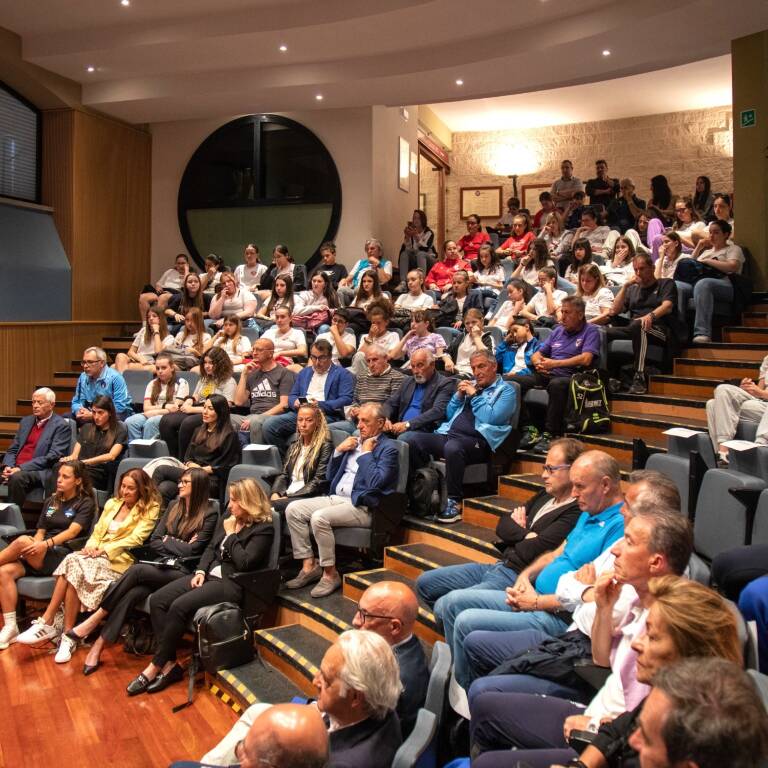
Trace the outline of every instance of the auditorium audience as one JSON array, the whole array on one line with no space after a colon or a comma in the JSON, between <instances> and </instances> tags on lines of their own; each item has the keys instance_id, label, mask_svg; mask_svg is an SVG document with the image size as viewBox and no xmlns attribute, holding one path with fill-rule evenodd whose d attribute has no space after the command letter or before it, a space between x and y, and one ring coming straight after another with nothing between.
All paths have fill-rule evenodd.
<instances>
[{"instance_id":1,"label":"auditorium audience","mask_svg":"<svg viewBox=\"0 0 768 768\"><path fill-rule=\"evenodd\" d=\"M690 258L683 254L682 240L677 232L672 231L662 235L654 272L657 279L674 279L678 267L682 258Z\"/></svg>"},{"instance_id":2,"label":"auditorium audience","mask_svg":"<svg viewBox=\"0 0 768 768\"><path fill-rule=\"evenodd\" d=\"M614 301L614 294L605 284L605 279L597 264L585 264L579 267L576 294L585 302L585 317L587 322L598 325L605 325L611 319Z\"/></svg>"},{"instance_id":3,"label":"auditorium audience","mask_svg":"<svg viewBox=\"0 0 768 768\"><path fill-rule=\"evenodd\" d=\"M134 562L129 549L143 543L154 527L159 514L159 498L155 485L146 473L139 469L130 469L121 476L119 482L119 496L109 499L83 549L66 555L52 574L57 577L53 595L44 612L28 629L17 637L17 642L27 645L36 645L60 638L54 661L58 663L68 663L78 643L66 634L74 627L81 606L90 612L98 608L104 594L112 582L116 581ZM55 617L63 606L63 630L54 625Z\"/></svg>"},{"instance_id":4,"label":"auditorium audience","mask_svg":"<svg viewBox=\"0 0 768 768\"><path fill-rule=\"evenodd\" d=\"M486 350L494 353L494 344L492 335L484 327L483 315L480 309L470 307L464 317L464 331L456 336L442 357L445 372L463 379L472 377L471 358L474 353Z\"/></svg>"},{"instance_id":5,"label":"auditorium audience","mask_svg":"<svg viewBox=\"0 0 768 768\"><path fill-rule=\"evenodd\" d=\"M468 273L464 270L459 270L452 275L449 288L443 293L438 305L440 323L458 329L462 327L464 319L470 309L474 309L482 315L484 310L482 293L478 290L471 290Z\"/></svg>"},{"instance_id":6,"label":"auditorium audience","mask_svg":"<svg viewBox=\"0 0 768 768\"><path fill-rule=\"evenodd\" d=\"M69 421L54 412L56 396L51 388L44 387L34 391L31 400L31 414L23 417L10 446L3 457L1 482L8 485L8 502L22 508L28 494L35 488L41 488L47 495L55 475L57 462L70 450L72 432Z\"/></svg>"},{"instance_id":7,"label":"auditorium audience","mask_svg":"<svg viewBox=\"0 0 768 768\"><path fill-rule=\"evenodd\" d=\"M365 356L369 348L374 345L385 349L388 353L400 343L400 337L397 332L387 329L392 316L392 310L391 303L385 299L380 299L370 305L366 311L365 315L369 325L368 332L360 336L358 349L352 359L351 371L358 376L366 370Z\"/></svg>"},{"instance_id":8,"label":"auditorium audience","mask_svg":"<svg viewBox=\"0 0 768 768\"><path fill-rule=\"evenodd\" d=\"M90 636L95 630L100 629L84 661L83 674L87 676L94 673L100 665L101 654L105 646L115 644L120 638L121 630L132 610L139 605L153 592L184 574L190 574L211 539L219 517L217 508L209 504L210 483L207 473L199 468L192 468L185 471L178 480L178 497L168 507L150 536L144 562L135 562L109 587L97 609L68 633L69 639L79 642Z\"/></svg>"},{"instance_id":9,"label":"auditorium audience","mask_svg":"<svg viewBox=\"0 0 768 768\"><path fill-rule=\"evenodd\" d=\"M534 371L532 360L532 355L540 348L540 341L533 334L533 328L531 322L524 317L519 316L512 318L506 336L496 349L495 354L500 373L505 379L515 375L532 375Z\"/></svg>"},{"instance_id":10,"label":"auditorium audience","mask_svg":"<svg viewBox=\"0 0 768 768\"><path fill-rule=\"evenodd\" d=\"M609 260L599 268L611 285L619 287L625 283L629 277L634 275L633 259L638 251L634 242L630 236L626 234L617 238L614 244L612 253L608 253Z\"/></svg>"},{"instance_id":11,"label":"auditorium audience","mask_svg":"<svg viewBox=\"0 0 768 768\"><path fill-rule=\"evenodd\" d=\"M388 352L388 356L393 359L399 359L405 355L406 362L402 369L410 369L410 359L413 353L420 349L428 349L436 357L441 357L446 347L445 339L439 334L435 332L434 324L428 312L424 310L415 310L411 315L410 328L394 348Z\"/></svg>"},{"instance_id":12,"label":"auditorium audience","mask_svg":"<svg viewBox=\"0 0 768 768\"><path fill-rule=\"evenodd\" d=\"M601 206L605 211L619 193L620 189L619 180L608 176L608 165L606 161L602 159L595 160L596 173L596 177L586 181L585 192L590 199L590 205L595 206Z\"/></svg>"},{"instance_id":13,"label":"auditorium audience","mask_svg":"<svg viewBox=\"0 0 768 768\"><path fill-rule=\"evenodd\" d=\"M505 240L495 252L499 256L516 261L528 252L529 248L535 237L535 235L531 228L528 216L519 214L514 217L512 225L512 231L509 238Z\"/></svg>"},{"instance_id":14,"label":"auditorium audience","mask_svg":"<svg viewBox=\"0 0 768 768\"><path fill-rule=\"evenodd\" d=\"M569 160L563 160L560 167L561 171L561 177L553 182L550 191L552 199L556 206L562 209L573 199L575 192L584 192L584 185L578 177L573 176L573 163Z\"/></svg>"},{"instance_id":15,"label":"auditorium audience","mask_svg":"<svg viewBox=\"0 0 768 768\"><path fill-rule=\"evenodd\" d=\"M214 321L213 325L220 330L231 316L236 316L243 327L257 327L253 319L258 305L258 301L255 295L242 285L238 285L237 278L231 273L223 273L220 279L220 285L221 289L212 300L209 309L209 316Z\"/></svg>"},{"instance_id":16,"label":"auditorium audience","mask_svg":"<svg viewBox=\"0 0 768 768\"><path fill-rule=\"evenodd\" d=\"M321 325L327 325L330 321L332 313L338 306L338 300L330 278L322 272L312 276L310 280L310 290L299 292L295 297L292 321L294 326L315 332Z\"/></svg>"},{"instance_id":17,"label":"auditorium audience","mask_svg":"<svg viewBox=\"0 0 768 768\"><path fill-rule=\"evenodd\" d=\"M165 351L172 355L177 368L181 370L189 370L199 363L202 356L208 347L212 337L206 332L202 313L199 308L193 307L186 312L183 325L176 335L174 345Z\"/></svg>"},{"instance_id":18,"label":"auditorium audience","mask_svg":"<svg viewBox=\"0 0 768 768\"><path fill-rule=\"evenodd\" d=\"M528 319L536 325L542 325L553 326L560 318L560 309L562 302L568 295L565 291L556 288L557 282L557 273L553 267L544 267L538 270L538 291L520 312L521 316Z\"/></svg>"},{"instance_id":19,"label":"auditorium audience","mask_svg":"<svg viewBox=\"0 0 768 768\"><path fill-rule=\"evenodd\" d=\"M204 259L204 270L200 277L204 293L209 302L218 290L220 285L220 279L223 273L230 271L229 268L221 257L210 252Z\"/></svg>"},{"instance_id":20,"label":"auditorium audience","mask_svg":"<svg viewBox=\"0 0 768 768\"><path fill-rule=\"evenodd\" d=\"M381 289L381 287L376 270L368 270L361 275L356 291L352 294L339 290L339 297L350 296L350 301L346 302L348 307L354 310L366 311L373 302L379 302L384 298Z\"/></svg>"},{"instance_id":21,"label":"auditorium audience","mask_svg":"<svg viewBox=\"0 0 768 768\"><path fill-rule=\"evenodd\" d=\"M186 254L178 254L175 259L174 266L165 271L154 285L146 285L139 297L139 316L144 318L150 306L156 305L159 310L164 310L173 294L180 292L185 278L190 270L189 259Z\"/></svg>"},{"instance_id":22,"label":"auditorium audience","mask_svg":"<svg viewBox=\"0 0 768 768\"><path fill-rule=\"evenodd\" d=\"M472 268L469 259L461 257L460 248L454 240L447 240L444 244L442 254L427 274L425 281L428 290L435 291L439 293L445 291L451 284L453 275L460 270L469 273Z\"/></svg>"},{"instance_id":23,"label":"auditorium audience","mask_svg":"<svg viewBox=\"0 0 768 768\"><path fill-rule=\"evenodd\" d=\"M708 176L700 176L696 178L694 194L692 200L694 209L700 220L708 222L713 212L714 195L711 190L711 182Z\"/></svg>"},{"instance_id":24,"label":"auditorium audience","mask_svg":"<svg viewBox=\"0 0 768 768\"><path fill-rule=\"evenodd\" d=\"M472 352L469 359L473 380L461 380L447 407L446 419L434 433L413 432L399 438L408 444L411 475L434 458L446 459L447 504L437 517L439 523L455 523L461 519L461 503L464 495L463 482L465 465L490 462L492 452L497 451L512 432L510 421L519 406L515 390L498 375L496 360L492 351L485 349Z\"/></svg>"},{"instance_id":25,"label":"auditorium audience","mask_svg":"<svg viewBox=\"0 0 768 768\"><path fill-rule=\"evenodd\" d=\"M84 351L81 363L84 370L80 375L77 382L71 405L71 413L79 425L92 420L93 416L91 409L94 399L100 395L105 395L111 398L119 419L124 420L134 412L126 383L122 375L117 371L107 365L107 357L105 351L98 347L89 347Z\"/></svg>"},{"instance_id":26,"label":"auditorium audience","mask_svg":"<svg viewBox=\"0 0 768 768\"><path fill-rule=\"evenodd\" d=\"M100 490L111 490L119 460L128 446L129 434L126 423L118 421L111 398L99 395L92 404L93 419L81 427L71 454L61 458L61 462L79 460L87 466L93 486Z\"/></svg>"},{"instance_id":27,"label":"auditorium audience","mask_svg":"<svg viewBox=\"0 0 768 768\"><path fill-rule=\"evenodd\" d=\"M612 228L623 234L628 230L635 227L637 216L645 210L646 202L635 195L635 187L633 181L627 177L620 180L618 195L607 204L607 224Z\"/></svg>"},{"instance_id":28,"label":"auditorium audience","mask_svg":"<svg viewBox=\"0 0 768 768\"><path fill-rule=\"evenodd\" d=\"M424 291L424 274L419 270L412 270L407 273L406 280L407 291L398 296L395 303L395 312L399 309L404 309L410 311L418 309L427 309L432 308L435 304L434 297Z\"/></svg>"},{"instance_id":29,"label":"auditorium audience","mask_svg":"<svg viewBox=\"0 0 768 768\"><path fill-rule=\"evenodd\" d=\"M282 365L292 366L307 358L307 343L304 331L291 326L292 316L287 307L282 306L275 311L275 324L262 334L262 338L272 341L277 362Z\"/></svg>"},{"instance_id":30,"label":"auditorium audience","mask_svg":"<svg viewBox=\"0 0 768 768\"><path fill-rule=\"evenodd\" d=\"M424 275L429 272L435 259L434 233L427 225L427 216L423 210L414 210L412 220L405 226L403 242L400 249L398 260L399 273L401 281L396 291L403 293L406 289L404 278L411 269L419 268Z\"/></svg>"},{"instance_id":31,"label":"auditorium audience","mask_svg":"<svg viewBox=\"0 0 768 768\"><path fill-rule=\"evenodd\" d=\"M351 436L336 446L328 472L330 494L291 502L286 509L286 517L291 539L294 558L302 561L302 568L298 575L284 584L289 589L297 589L317 581L310 594L315 598L328 596L341 586L341 577L336 568L334 527L371 527L373 512L387 494L393 493L397 486L399 471L399 454L393 441L383 434L386 419L382 405L378 403L367 403L362 406L358 414L359 437ZM315 538L319 557L314 557L310 534Z\"/></svg>"},{"instance_id":32,"label":"auditorium audience","mask_svg":"<svg viewBox=\"0 0 768 768\"><path fill-rule=\"evenodd\" d=\"M183 678L184 673L176 658L179 644L192 618L200 608L220 602L241 603L244 589L231 578L232 573L257 570L267 565L274 534L270 505L258 482L250 477L229 484L229 513L222 517L192 577L184 574L154 592L150 599L150 616L158 647L151 661L138 676L131 681L126 689L129 696L160 692Z\"/></svg>"},{"instance_id":33,"label":"auditorium audience","mask_svg":"<svg viewBox=\"0 0 768 768\"><path fill-rule=\"evenodd\" d=\"M589 243L592 255L598 257L602 256L604 249L604 244L610 233L609 227L598 224L598 216L594 209L590 207L585 207L581 214L580 221L580 226L576 229L572 239L573 245L573 249L575 250L579 241L585 240Z\"/></svg>"},{"instance_id":34,"label":"auditorium audience","mask_svg":"<svg viewBox=\"0 0 768 768\"><path fill-rule=\"evenodd\" d=\"M489 306L494 303L505 281L505 271L491 245L482 245L479 250L478 259L472 263L472 272L468 273L471 286L475 289L480 291Z\"/></svg>"},{"instance_id":35,"label":"auditorium audience","mask_svg":"<svg viewBox=\"0 0 768 768\"><path fill-rule=\"evenodd\" d=\"M341 359L350 360L356 349L357 340L353 331L349 329L349 322L350 316L348 310L343 307L335 311L331 320L329 330L316 336L316 341L325 340L332 346L332 360L334 364L339 364Z\"/></svg>"},{"instance_id":36,"label":"auditorium audience","mask_svg":"<svg viewBox=\"0 0 768 768\"><path fill-rule=\"evenodd\" d=\"M261 300L265 300L269 295L275 281L279 277L289 277L292 281L295 293L306 289L306 271L304 266L296 265L286 245L279 244L274 247L272 257L272 264L263 276L260 283L262 290L257 294Z\"/></svg>"},{"instance_id":37,"label":"auditorium audience","mask_svg":"<svg viewBox=\"0 0 768 768\"><path fill-rule=\"evenodd\" d=\"M392 277L392 263L383 257L383 248L381 242L375 238L371 238L365 241L364 249L366 256L355 263L348 275L339 281L338 296L342 306L347 306L351 303L363 275L369 271L374 272L377 278L377 286L385 286Z\"/></svg>"},{"instance_id":38,"label":"auditorium audience","mask_svg":"<svg viewBox=\"0 0 768 768\"><path fill-rule=\"evenodd\" d=\"M257 326L262 330L272 326L275 320L275 314L277 310L282 307L287 307L291 315L292 314L294 305L293 286L293 282L291 278L287 276L282 276L275 279L268 300L264 301L260 308L254 316L254 320Z\"/></svg>"},{"instance_id":39,"label":"auditorium audience","mask_svg":"<svg viewBox=\"0 0 768 768\"><path fill-rule=\"evenodd\" d=\"M16 610L18 595L15 582L24 576L51 576L69 552L64 545L83 534L90 534L97 509L90 478L84 464L79 461L67 461L59 464L55 492L43 504L33 536L23 534L18 536L0 551L0 605L3 615L3 627L0 631L0 650L4 650L17 640L19 633Z\"/></svg>"},{"instance_id":40,"label":"auditorium audience","mask_svg":"<svg viewBox=\"0 0 768 768\"><path fill-rule=\"evenodd\" d=\"M553 267L554 265L549 253L546 242L542 239L538 238L531 241L530 245L526 253L520 259L512 274L512 278L520 278L530 285L534 286L538 285L538 272L545 267Z\"/></svg>"},{"instance_id":41,"label":"auditorium audience","mask_svg":"<svg viewBox=\"0 0 768 768\"><path fill-rule=\"evenodd\" d=\"M336 245L332 242L325 242L318 248L321 261L309 274L309 280L316 274L324 274L329 278L334 290L338 289L341 280L346 277L348 273L345 265L336 263Z\"/></svg>"},{"instance_id":42,"label":"auditorium audience","mask_svg":"<svg viewBox=\"0 0 768 768\"><path fill-rule=\"evenodd\" d=\"M171 297L164 312L171 333L176 334L181 330L187 314L191 309L196 309L202 314L207 314L212 297L204 293L200 276L196 273L192 272L185 277L181 291Z\"/></svg>"},{"instance_id":43,"label":"auditorium audience","mask_svg":"<svg viewBox=\"0 0 768 768\"><path fill-rule=\"evenodd\" d=\"M267 270L266 265L261 263L259 258L260 252L258 246L251 244L246 244L244 251L244 263L236 266L233 272L236 282L252 293L256 293L260 287L261 280Z\"/></svg>"},{"instance_id":44,"label":"auditorium audience","mask_svg":"<svg viewBox=\"0 0 768 768\"><path fill-rule=\"evenodd\" d=\"M488 325L490 327L497 326L507 330L515 317L520 316L527 303L526 298L526 285L522 279L512 277L506 287L506 292L507 298L497 309L491 316ZM538 271L535 279L538 280Z\"/></svg>"},{"instance_id":45,"label":"auditorium audience","mask_svg":"<svg viewBox=\"0 0 768 768\"><path fill-rule=\"evenodd\" d=\"M463 259L469 262L476 259L478 255L480 246L490 243L490 238L487 232L483 232L481 228L481 219L477 214L472 214L467 217L466 222L467 233L460 238L456 245L463 256ZM444 246L444 253L445 249L446 243Z\"/></svg>"},{"instance_id":46,"label":"auditorium audience","mask_svg":"<svg viewBox=\"0 0 768 768\"><path fill-rule=\"evenodd\" d=\"M206 344L206 351L213 348L219 348L227 354L232 364L233 371L238 372L242 371L244 367L244 357L250 351L251 343L247 337L242 334L242 327L240 318L236 314L226 315L222 326ZM192 370L199 372L199 365Z\"/></svg>"}]
</instances>

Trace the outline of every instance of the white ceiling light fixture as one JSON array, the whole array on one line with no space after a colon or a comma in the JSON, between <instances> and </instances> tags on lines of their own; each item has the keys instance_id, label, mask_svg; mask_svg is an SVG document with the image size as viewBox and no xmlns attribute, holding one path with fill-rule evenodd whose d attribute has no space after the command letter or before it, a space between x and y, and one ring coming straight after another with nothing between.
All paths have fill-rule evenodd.
<instances>
[{"instance_id":1,"label":"white ceiling light fixture","mask_svg":"<svg viewBox=\"0 0 768 768\"><path fill-rule=\"evenodd\" d=\"M279 51L285 53L283 52L287 52L288 48L285 44L281 44L279 47Z\"/></svg>"},{"instance_id":2,"label":"white ceiling light fixture","mask_svg":"<svg viewBox=\"0 0 768 768\"><path fill-rule=\"evenodd\" d=\"M91 73L95 72L96 68L93 66L91 65L86 68L87 72Z\"/></svg>"},{"instance_id":3,"label":"white ceiling light fixture","mask_svg":"<svg viewBox=\"0 0 768 768\"><path fill-rule=\"evenodd\" d=\"M324 97L323 96L322 94L317 94L316 93L315 98L318 101L322 101Z\"/></svg>"},{"instance_id":4,"label":"white ceiling light fixture","mask_svg":"<svg viewBox=\"0 0 768 768\"><path fill-rule=\"evenodd\" d=\"M607 57L611 55L611 51L607 49L605 49L602 51L602 55L605 57Z\"/></svg>"},{"instance_id":5,"label":"white ceiling light fixture","mask_svg":"<svg viewBox=\"0 0 768 768\"><path fill-rule=\"evenodd\" d=\"M121 0L121 4L123 7L127 7L130 6L130 0Z\"/></svg>"},{"instance_id":6,"label":"white ceiling light fixture","mask_svg":"<svg viewBox=\"0 0 768 768\"><path fill-rule=\"evenodd\" d=\"M458 86L463 86L464 82L463 79L456 79L455 84Z\"/></svg>"}]
</instances>

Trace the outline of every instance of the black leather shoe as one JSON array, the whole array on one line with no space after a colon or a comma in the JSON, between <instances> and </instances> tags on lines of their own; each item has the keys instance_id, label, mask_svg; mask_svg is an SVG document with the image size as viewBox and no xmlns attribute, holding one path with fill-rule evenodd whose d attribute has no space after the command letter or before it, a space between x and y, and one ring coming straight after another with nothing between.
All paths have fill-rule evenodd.
<instances>
[{"instance_id":1,"label":"black leather shoe","mask_svg":"<svg viewBox=\"0 0 768 768\"><path fill-rule=\"evenodd\" d=\"M99 661L94 665L84 664L83 669L83 675L88 676L94 673L101 666L101 662Z\"/></svg>"},{"instance_id":2,"label":"black leather shoe","mask_svg":"<svg viewBox=\"0 0 768 768\"><path fill-rule=\"evenodd\" d=\"M134 696L145 692L153 681L148 679L142 672L127 686L126 690L129 696Z\"/></svg>"},{"instance_id":3,"label":"black leather shoe","mask_svg":"<svg viewBox=\"0 0 768 768\"><path fill-rule=\"evenodd\" d=\"M160 692L169 686L182 680L184 676L184 670L176 663L166 675L160 674L148 685L147 690L149 694Z\"/></svg>"}]
</instances>

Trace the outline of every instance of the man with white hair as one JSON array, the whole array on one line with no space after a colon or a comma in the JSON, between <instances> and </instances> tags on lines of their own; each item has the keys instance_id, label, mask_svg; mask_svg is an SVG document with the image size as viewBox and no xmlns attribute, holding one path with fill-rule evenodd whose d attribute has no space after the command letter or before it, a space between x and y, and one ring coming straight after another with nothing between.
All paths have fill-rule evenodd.
<instances>
[{"instance_id":1,"label":"man with white hair","mask_svg":"<svg viewBox=\"0 0 768 768\"><path fill-rule=\"evenodd\" d=\"M402 688L397 661L389 644L376 632L365 630L350 630L341 634L326 652L313 682L319 692L316 702L306 705L320 709L329 734L330 750L329 768L389 768L402 741L401 729L396 709ZM224 739L201 760L204 766L228 766L237 763L236 749L254 723L272 705L254 704L246 710Z\"/></svg>"},{"instance_id":2,"label":"man with white hair","mask_svg":"<svg viewBox=\"0 0 768 768\"><path fill-rule=\"evenodd\" d=\"M22 507L27 496L34 488L41 487L45 490L50 488L53 470L61 458L70 452L71 434L70 426L64 418L53 412L56 399L55 393L50 388L42 388L35 391L32 396L32 415L26 416L22 419L15 437L3 459L2 482L8 484L8 501Z\"/></svg>"},{"instance_id":3,"label":"man with white hair","mask_svg":"<svg viewBox=\"0 0 768 768\"><path fill-rule=\"evenodd\" d=\"M113 401L118 418L123 421L133 414L132 401L123 375L107 365L107 357L105 351L98 347L89 347L84 351L82 362L83 371L78 380L72 402L71 411L79 426L93 419L91 407L97 396L104 395L110 397Z\"/></svg>"}]
</instances>

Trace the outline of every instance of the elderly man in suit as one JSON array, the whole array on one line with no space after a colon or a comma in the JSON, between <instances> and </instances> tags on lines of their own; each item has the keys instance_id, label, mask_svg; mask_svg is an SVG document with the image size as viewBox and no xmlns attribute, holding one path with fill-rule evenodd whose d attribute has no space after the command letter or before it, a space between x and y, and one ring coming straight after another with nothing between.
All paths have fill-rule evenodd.
<instances>
[{"instance_id":1,"label":"elderly man in suit","mask_svg":"<svg viewBox=\"0 0 768 768\"><path fill-rule=\"evenodd\" d=\"M330 594L341 586L341 578L335 566L335 540L333 534L333 527L370 527L372 520L371 507L376 507L385 495L395 492L399 473L399 452L393 441L382 434L386 422L381 403L367 403L362 406L358 414L359 437L350 436L337 446L329 467L330 495L294 501L286 507L286 518L290 534L294 556L303 561L302 569L296 577L285 583L288 589L298 589L318 580L311 592L312 597L323 597ZM318 546L319 560L315 560L309 535L313 534Z\"/></svg>"},{"instance_id":2,"label":"elderly man in suit","mask_svg":"<svg viewBox=\"0 0 768 768\"><path fill-rule=\"evenodd\" d=\"M445 417L447 407L456 387L455 379L445 377L436 371L434 355L428 349L418 349L411 355L411 377L406 377L400 389L392 393L384 405L384 411L387 418L385 431L402 439L410 432L432 432L441 424Z\"/></svg>"},{"instance_id":3,"label":"elderly man in suit","mask_svg":"<svg viewBox=\"0 0 768 768\"><path fill-rule=\"evenodd\" d=\"M60 459L69 453L71 441L71 428L66 420L53 412L56 399L55 393L50 388L42 388L35 391L32 396L32 414L22 419L17 433L3 460L2 482L8 484L8 501L21 507L30 491L37 487L48 488L53 469Z\"/></svg>"}]
</instances>

